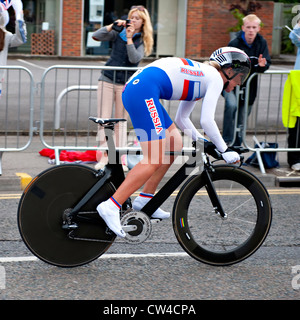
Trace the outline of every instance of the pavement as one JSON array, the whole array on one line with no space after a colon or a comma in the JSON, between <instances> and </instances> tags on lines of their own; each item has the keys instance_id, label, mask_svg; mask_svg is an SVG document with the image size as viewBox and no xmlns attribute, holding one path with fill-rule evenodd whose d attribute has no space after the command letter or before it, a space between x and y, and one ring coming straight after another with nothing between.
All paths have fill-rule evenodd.
<instances>
[{"instance_id":1,"label":"pavement","mask_svg":"<svg viewBox=\"0 0 300 320\"><path fill-rule=\"evenodd\" d=\"M38 135L33 137L33 139L29 147L23 151L11 152L4 152L2 158L2 174L0 177L0 192L22 192L33 178L41 172L55 165L48 163L48 158L40 155L39 151L46 147L42 143ZM259 169L259 168L251 166L244 166L244 168L255 174L264 184L267 187L283 186L284 187L300 187L300 173L294 172L286 165L286 152L280 152L279 157L280 167L273 169L267 169L266 174L262 174ZM162 182L163 185L169 177L173 175L175 171L179 168L181 159L179 158L170 168ZM86 165L94 167L95 163L87 164ZM251 154L251 153L245 155L245 160Z\"/></svg>"}]
</instances>

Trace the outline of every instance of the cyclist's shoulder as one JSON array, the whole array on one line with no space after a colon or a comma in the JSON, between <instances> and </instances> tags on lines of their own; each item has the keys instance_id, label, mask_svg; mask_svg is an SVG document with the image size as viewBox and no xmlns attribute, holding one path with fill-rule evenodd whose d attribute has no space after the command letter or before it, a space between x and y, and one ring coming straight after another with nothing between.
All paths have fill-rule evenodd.
<instances>
[{"instance_id":1,"label":"cyclist's shoulder","mask_svg":"<svg viewBox=\"0 0 300 320\"><path fill-rule=\"evenodd\" d=\"M164 57L166 58L161 58L154 61L148 65L146 66L155 66L159 67L164 68L175 66L178 66L181 62L181 58L175 57Z\"/></svg>"},{"instance_id":2,"label":"cyclist's shoulder","mask_svg":"<svg viewBox=\"0 0 300 320\"><path fill-rule=\"evenodd\" d=\"M202 70L203 68L207 69L203 63L193 60L187 58L173 57L165 57L154 61L145 67L157 67L162 69L166 71L171 70L177 70L175 71L182 73L186 73L183 71L194 70Z\"/></svg>"}]
</instances>

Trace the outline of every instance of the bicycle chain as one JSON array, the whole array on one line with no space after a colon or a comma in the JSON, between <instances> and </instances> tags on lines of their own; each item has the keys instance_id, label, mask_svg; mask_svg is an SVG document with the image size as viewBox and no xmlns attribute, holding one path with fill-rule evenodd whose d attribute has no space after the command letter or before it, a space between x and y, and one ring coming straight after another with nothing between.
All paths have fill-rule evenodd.
<instances>
[{"instance_id":1,"label":"bicycle chain","mask_svg":"<svg viewBox=\"0 0 300 320\"><path fill-rule=\"evenodd\" d=\"M134 211L134 210L130 208L125 211L121 211L121 221L128 224L130 223L139 225L140 230L132 233L127 233L126 237L124 238L125 242L120 242L118 243L131 244L139 244L144 242L151 236L152 230L152 224L151 220L147 215L142 212L138 211ZM79 237L75 235L78 225L67 218L63 225L68 225L73 229L68 233L68 237L73 240L82 241L86 241L106 243L112 243L115 241L115 237L113 240L104 240L100 239ZM110 234L114 233L106 226L106 233ZM66 218L66 216L72 209L66 209L64 213ZM155 219L154 224L161 220ZM134 233L138 233L135 236Z\"/></svg>"}]
</instances>

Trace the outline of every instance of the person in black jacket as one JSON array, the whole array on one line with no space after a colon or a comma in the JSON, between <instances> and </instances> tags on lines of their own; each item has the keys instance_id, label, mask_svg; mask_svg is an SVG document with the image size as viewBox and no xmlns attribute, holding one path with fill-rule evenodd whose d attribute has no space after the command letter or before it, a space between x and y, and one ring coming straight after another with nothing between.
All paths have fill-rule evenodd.
<instances>
[{"instance_id":1,"label":"person in black jacket","mask_svg":"<svg viewBox=\"0 0 300 320\"><path fill-rule=\"evenodd\" d=\"M254 73L262 73L268 69L271 63L271 60L266 40L259 34L261 21L256 15L251 14L244 17L242 29L237 35L237 37L229 42L228 46L238 48L242 50L250 57L251 63L251 69L250 76ZM225 99L225 104L223 124L223 137L225 142L229 145L241 145L242 139L242 127L244 120L244 95L240 95L239 101L238 120L238 126L241 131L237 133L236 137L232 136L234 135L235 116L237 109L237 102L236 93L233 91L228 93L224 90L222 95ZM248 115L249 115L257 94L257 76L251 80L249 102ZM241 88L246 87L247 80Z\"/></svg>"}]
</instances>

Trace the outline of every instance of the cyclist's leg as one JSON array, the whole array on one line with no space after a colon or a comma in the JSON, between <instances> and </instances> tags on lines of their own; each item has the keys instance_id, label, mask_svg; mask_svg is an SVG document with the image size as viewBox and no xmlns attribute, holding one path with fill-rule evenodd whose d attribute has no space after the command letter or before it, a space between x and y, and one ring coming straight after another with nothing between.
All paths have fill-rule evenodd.
<instances>
[{"instance_id":1,"label":"cyclist's leg","mask_svg":"<svg viewBox=\"0 0 300 320\"><path fill-rule=\"evenodd\" d=\"M160 182L172 164L174 162L175 158L174 156L165 155L163 161L162 165L160 167L149 179L146 183L143 189L143 193L145 193L154 194ZM166 130L166 151L180 151L182 148L182 138L180 133L176 127L174 123L172 123L170 127Z\"/></svg>"},{"instance_id":2,"label":"cyclist's leg","mask_svg":"<svg viewBox=\"0 0 300 320\"><path fill-rule=\"evenodd\" d=\"M139 142L143 151L143 158L128 174L124 181L111 198L104 202L100 203L97 208L97 210L110 229L117 235L120 237L125 237L125 233L122 229L120 221L119 212L122 204L151 177L156 170L161 166L163 155L165 151L165 139L151 141Z\"/></svg>"},{"instance_id":3,"label":"cyclist's leg","mask_svg":"<svg viewBox=\"0 0 300 320\"><path fill-rule=\"evenodd\" d=\"M158 118L161 122L163 128L167 128L160 133L160 134L165 137L165 151L180 151L182 148L182 137L169 115L156 96L155 86L152 93L153 99L147 99L153 102L149 104L147 113L154 108L153 114L158 114ZM142 195L135 199L133 203L133 209L139 210L152 198L160 182L174 161L174 155L170 156L164 152L160 154L161 159L153 159L153 155L148 155L147 164L154 164L160 162L160 166L155 171L146 182L143 189ZM153 125L153 120L148 116L150 118L150 122L146 127L147 129L139 134L139 130L136 130L141 140L145 140L151 138L150 140L154 140L157 139L155 127ZM136 111L133 116L131 116L135 128L145 128L145 123L139 123L140 118L141 119L145 120L145 116L141 114L136 122ZM171 214L160 209L157 209L152 216L156 218L168 218ZM154 155L158 155L161 149L154 150ZM140 102L145 106L145 100ZM143 153L149 151L143 149ZM145 133L145 137L141 136Z\"/></svg>"},{"instance_id":4,"label":"cyclist's leg","mask_svg":"<svg viewBox=\"0 0 300 320\"><path fill-rule=\"evenodd\" d=\"M143 160L136 165L129 173L124 181L110 200L117 206L113 207L110 202L111 213L108 213L106 218L106 202L102 203L98 206L98 211L107 224L117 235L122 236L120 221L119 222L118 208L137 190L146 183L149 179L163 164L165 156L166 144L166 130L172 125L172 121L159 101L161 93L161 88L159 84L153 81L149 86L149 79L158 71L162 77L161 70L154 68L149 68L140 73L128 83L126 85L122 96L124 106L127 110L130 116L143 152Z\"/></svg>"},{"instance_id":5,"label":"cyclist's leg","mask_svg":"<svg viewBox=\"0 0 300 320\"><path fill-rule=\"evenodd\" d=\"M136 210L140 210L152 199L159 184L162 179L174 161L175 158L174 155L170 156L165 154L162 164L147 181L144 186L142 191L138 197L136 197L132 204L133 208ZM173 121L171 125L166 131L166 151L178 151L182 149L182 139L180 134ZM159 208L150 216L153 218L162 219L166 219L170 217L170 212L165 211Z\"/></svg>"},{"instance_id":6,"label":"cyclist's leg","mask_svg":"<svg viewBox=\"0 0 300 320\"><path fill-rule=\"evenodd\" d=\"M165 151L166 139L157 140L142 142L141 140L140 144L143 152L143 158L128 174L125 180L117 190L113 196L120 204L124 203L131 195L133 193L143 186L162 166Z\"/></svg>"}]
</instances>

